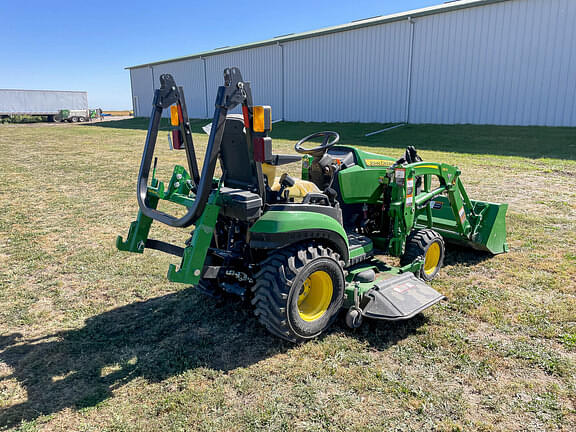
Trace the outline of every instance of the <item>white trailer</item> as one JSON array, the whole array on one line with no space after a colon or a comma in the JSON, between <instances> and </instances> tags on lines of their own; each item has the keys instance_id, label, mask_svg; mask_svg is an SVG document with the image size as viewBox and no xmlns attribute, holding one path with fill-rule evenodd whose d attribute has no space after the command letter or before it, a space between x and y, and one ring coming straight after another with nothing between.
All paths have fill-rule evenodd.
<instances>
[{"instance_id":1,"label":"white trailer","mask_svg":"<svg viewBox=\"0 0 576 432\"><path fill-rule=\"evenodd\" d=\"M48 116L48 121L54 121L54 117L62 110L88 110L88 103L87 92L79 91L60 91L0 89L0 117L16 115L37 115Z\"/></svg>"}]
</instances>

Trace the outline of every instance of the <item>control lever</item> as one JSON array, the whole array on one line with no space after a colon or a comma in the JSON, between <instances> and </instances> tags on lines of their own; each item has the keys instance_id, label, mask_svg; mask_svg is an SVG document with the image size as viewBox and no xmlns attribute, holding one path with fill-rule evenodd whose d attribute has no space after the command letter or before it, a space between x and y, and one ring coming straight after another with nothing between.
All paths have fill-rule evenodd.
<instances>
[{"instance_id":1,"label":"control lever","mask_svg":"<svg viewBox=\"0 0 576 432\"><path fill-rule=\"evenodd\" d=\"M286 189L295 185L296 183L295 179L290 176L286 173L284 173L280 178L279 182L280 184L280 188L278 192L279 195L284 197L284 199L288 200L288 192Z\"/></svg>"},{"instance_id":2,"label":"control lever","mask_svg":"<svg viewBox=\"0 0 576 432\"><path fill-rule=\"evenodd\" d=\"M295 179L290 176L286 173L284 173L280 178L280 183L281 187L285 188L288 187L292 187L294 186L296 182Z\"/></svg>"}]
</instances>

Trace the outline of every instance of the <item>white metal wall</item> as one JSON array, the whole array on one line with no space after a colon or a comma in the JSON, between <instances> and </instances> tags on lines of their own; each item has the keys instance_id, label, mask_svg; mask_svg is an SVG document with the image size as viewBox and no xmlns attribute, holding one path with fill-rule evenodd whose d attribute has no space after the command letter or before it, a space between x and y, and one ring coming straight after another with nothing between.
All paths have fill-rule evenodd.
<instances>
[{"instance_id":1,"label":"white metal wall","mask_svg":"<svg viewBox=\"0 0 576 432\"><path fill-rule=\"evenodd\" d=\"M225 68L235 66L239 68L244 79L251 82L253 100L256 105L271 105L273 119L283 119L282 106L282 75L281 48L273 45L206 57L208 99L209 117L214 113L214 103L218 86L223 85L223 72Z\"/></svg>"},{"instance_id":2,"label":"white metal wall","mask_svg":"<svg viewBox=\"0 0 576 432\"><path fill-rule=\"evenodd\" d=\"M515 0L506 2L429 16L415 20L414 56L409 121L415 123L461 123L523 125L576 126L576 0Z\"/></svg>"},{"instance_id":3,"label":"white metal wall","mask_svg":"<svg viewBox=\"0 0 576 432\"><path fill-rule=\"evenodd\" d=\"M222 84L222 72L225 67L238 66L247 80L251 81L255 104L272 104L274 120L305 121L401 122L407 119L412 123L462 123L520 125L576 126L576 0L511 0L502 2L441 13L379 25L265 46L208 56L204 59L194 59L132 69L131 74L136 115L150 115L153 84L158 87L160 73L170 72L185 89L189 114L193 117L211 117L217 87Z\"/></svg>"},{"instance_id":4,"label":"white metal wall","mask_svg":"<svg viewBox=\"0 0 576 432\"><path fill-rule=\"evenodd\" d=\"M153 66L154 84L154 89L160 88L160 75L168 73L172 74L177 85L183 87L188 115L191 118L202 118L206 117L206 109L205 102L206 94L204 76L204 67L201 59L190 60L161 64ZM166 110L163 115L168 116L170 111ZM152 109L151 101L148 110Z\"/></svg>"},{"instance_id":5,"label":"white metal wall","mask_svg":"<svg viewBox=\"0 0 576 432\"><path fill-rule=\"evenodd\" d=\"M153 86L152 67L143 67L143 68L130 69L130 74L132 89L132 99L134 115L138 117L150 116L152 105L154 85Z\"/></svg>"},{"instance_id":6,"label":"white metal wall","mask_svg":"<svg viewBox=\"0 0 576 432\"><path fill-rule=\"evenodd\" d=\"M359 122L395 122L403 120L405 105L405 92L407 80L407 64L409 47L408 26L403 22L395 22L389 24L285 43L285 70L286 120L296 121Z\"/></svg>"}]
</instances>

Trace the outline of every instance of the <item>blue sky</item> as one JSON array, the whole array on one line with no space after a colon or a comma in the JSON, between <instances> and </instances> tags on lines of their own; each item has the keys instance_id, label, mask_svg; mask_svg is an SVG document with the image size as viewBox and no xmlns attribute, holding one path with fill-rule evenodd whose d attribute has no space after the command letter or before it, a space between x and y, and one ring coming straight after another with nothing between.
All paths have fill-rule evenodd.
<instances>
[{"instance_id":1,"label":"blue sky","mask_svg":"<svg viewBox=\"0 0 576 432\"><path fill-rule=\"evenodd\" d=\"M107 109L131 109L129 72L123 69L128 66L195 53L227 45L234 45L251 42L289 33L306 31L345 23L353 20L440 4L443 0L398 0L378 1L292 0L280 2L261 1L146 1L131 2L89 1L49 2L36 0L3 1L0 6L0 88L72 90L88 90L89 106Z\"/></svg>"}]
</instances>

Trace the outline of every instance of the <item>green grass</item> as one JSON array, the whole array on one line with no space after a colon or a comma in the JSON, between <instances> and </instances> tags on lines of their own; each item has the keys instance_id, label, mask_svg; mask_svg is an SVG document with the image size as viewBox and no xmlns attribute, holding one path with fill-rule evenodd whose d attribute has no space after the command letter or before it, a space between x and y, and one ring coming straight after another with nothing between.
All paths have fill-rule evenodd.
<instances>
[{"instance_id":1,"label":"green grass","mask_svg":"<svg viewBox=\"0 0 576 432\"><path fill-rule=\"evenodd\" d=\"M47 116L33 115L15 115L7 117L0 118L0 124L5 124L12 123L16 124L21 123L30 123L43 122L47 121Z\"/></svg>"},{"instance_id":2,"label":"green grass","mask_svg":"<svg viewBox=\"0 0 576 432\"><path fill-rule=\"evenodd\" d=\"M462 168L464 182L472 198L509 203L508 226L510 253L490 258L458 247L447 250L446 267L432 285L449 299L406 323L367 322L357 331L348 330L341 319L327 335L299 347L277 340L260 327L249 308L208 299L189 288L167 282L165 275L173 257L149 250L143 255L120 253L113 248L116 234L126 235L129 223L136 216L135 183L147 121L139 119L93 125L6 125L0 127L0 319L0 428L24 431L57 430L87 431L162 430L242 431L523 430L576 430L576 187L576 129L411 125L368 138L362 136L384 125L278 123L274 125L275 151L288 153L298 138L317 130L339 130L341 142L398 157L407 144L416 145L424 159L452 163ZM159 176L167 178L174 163L183 161L183 153L168 152L163 131L159 138ZM188 233L157 225L153 227L153 237L182 243ZM206 135L193 134L199 149L206 145ZM297 163L286 167L292 175L298 172ZM193 121L195 133L207 121Z\"/></svg>"},{"instance_id":3,"label":"green grass","mask_svg":"<svg viewBox=\"0 0 576 432\"><path fill-rule=\"evenodd\" d=\"M389 148L404 149L410 145L415 145L418 149L447 152L517 156L528 158L554 158L576 160L576 132L574 128L524 127L461 125L407 125L368 137L365 134L393 126L393 124L357 123L319 123L281 122L273 125L273 129L271 134L273 138L291 141L321 130L335 130L341 134L341 143L370 148ZM94 123L95 126L141 130L148 130L148 118L134 118L115 122ZM191 121L192 130L197 133L202 133L201 128L210 120L196 119ZM162 119L162 130L168 130L169 125L168 119Z\"/></svg>"}]
</instances>

